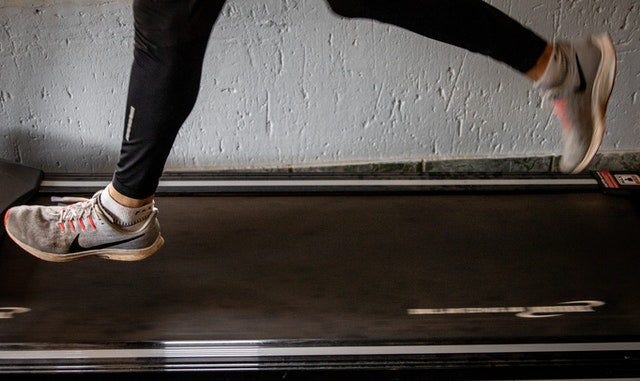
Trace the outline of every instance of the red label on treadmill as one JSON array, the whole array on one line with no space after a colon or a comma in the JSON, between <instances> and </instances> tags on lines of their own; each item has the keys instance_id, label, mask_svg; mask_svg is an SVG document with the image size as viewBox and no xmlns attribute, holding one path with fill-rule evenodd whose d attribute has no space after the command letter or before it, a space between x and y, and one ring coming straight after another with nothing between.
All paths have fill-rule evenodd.
<instances>
[{"instance_id":1,"label":"red label on treadmill","mask_svg":"<svg viewBox=\"0 0 640 381\"><path fill-rule=\"evenodd\" d=\"M601 181L602 185L606 187L607 188L619 188L619 184L612 175L609 171L604 170L597 172L597 173Z\"/></svg>"}]
</instances>

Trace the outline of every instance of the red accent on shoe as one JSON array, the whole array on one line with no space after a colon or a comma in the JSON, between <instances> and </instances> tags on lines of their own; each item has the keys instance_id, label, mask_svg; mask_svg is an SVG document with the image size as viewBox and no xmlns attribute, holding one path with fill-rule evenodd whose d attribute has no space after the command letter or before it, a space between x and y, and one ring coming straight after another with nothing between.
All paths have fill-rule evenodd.
<instances>
[{"instance_id":1,"label":"red accent on shoe","mask_svg":"<svg viewBox=\"0 0 640 381\"><path fill-rule=\"evenodd\" d=\"M85 231L86 229L86 227L84 223L81 219L79 219L77 220L81 228L81 230Z\"/></svg>"},{"instance_id":2,"label":"red accent on shoe","mask_svg":"<svg viewBox=\"0 0 640 381\"><path fill-rule=\"evenodd\" d=\"M10 214L10 209L6 211L4 218L4 226L6 227L8 222L9 212Z\"/></svg>"},{"instance_id":3,"label":"red accent on shoe","mask_svg":"<svg viewBox=\"0 0 640 381\"><path fill-rule=\"evenodd\" d=\"M560 120L561 124L565 130L569 130L573 128L570 120L568 117L566 110L566 100L562 99L559 99L554 102L554 107L553 112Z\"/></svg>"},{"instance_id":4,"label":"red accent on shoe","mask_svg":"<svg viewBox=\"0 0 640 381\"><path fill-rule=\"evenodd\" d=\"M69 220L71 221L68 221L72 231L74 232L76 231L75 224L74 226L73 220Z\"/></svg>"},{"instance_id":5,"label":"red accent on shoe","mask_svg":"<svg viewBox=\"0 0 640 381\"><path fill-rule=\"evenodd\" d=\"M58 227L59 226L61 231L64 232L65 230L65 226L63 222L59 222L61 223L58 223Z\"/></svg>"},{"instance_id":6,"label":"red accent on shoe","mask_svg":"<svg viewBox=\"0 0 640 381\"><path fill-rule=\"evenodd\" d=\"M93 220L92 216L90 214L88 217L88 220L91 226L93 231L96 231L97 229Z\"/></svg>"}]
</instances>

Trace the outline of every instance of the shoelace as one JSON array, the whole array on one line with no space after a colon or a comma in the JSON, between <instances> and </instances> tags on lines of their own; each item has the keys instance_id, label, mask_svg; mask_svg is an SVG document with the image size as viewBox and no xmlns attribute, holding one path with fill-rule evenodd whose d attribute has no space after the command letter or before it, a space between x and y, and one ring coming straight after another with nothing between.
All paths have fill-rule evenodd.
<instances>
[{"instance_id":1,"label":"shoelace","mask_svg":"<svg viewBox=\"0 0 640 381\"><path fill-rule=\"evenodd\" d=\"M573 124L567 110L566 92L567 88L571 87L567 82L571 83L572 80L575 76L575 67L569 63L566 57L575 55L575 53L571 47L571 46L564 45L566 51L559 56L563 63L558 62L554 64L559 65L563 65L566 69L565 79L554 87L546 89L543 95L543 103L553 103L553 113L559 120L562 127L565 131L573 129Z\"/></svg>"},{"instance_id":2,"label":"shoelace","mask_svg":"<svg viewBox=\"0 0 640 381\"><path fill-rule=\"evenodd\" d=\"M566 108L567 103L565 99L556 99L554 102L553 113L560 121L563 128L568 131L574 127L567 113Z\"/></svg>"},{"instance_id":3,"label":"shoelace","mask_svg":"<svg viewBox=\"0 0 640 381\"><path fill-rule=\"evenodd\" d=\"M558 90L553 88L546 91L543 95L543 104L552 103L552 112L559 120L563 129L566 131L571 130L573 126L567 112L567 101L563 98Z\"/></svg>"},{"instance_id":4,"label":"shoelace","mask_svg":"<svg viewBox=\"0 0 640 381\"><path fill-rule=\"evenodd\" d=\"M84 231L89 228L84 221L86 219L89 225L93 231L97 230L95 223L92 216L92 212L94 208L101 209L98 202L98 193L91 198L73 197L51 197L51 201L65 204L60 211L58 219L58 225L63 232L66 228L67 224L72 231L76 231L76 224L73 222L76 221L80 229ZM105 215L110 218L109 214L101 213L101 215Z\"/></svg>"},{"instance_id":5,"label":"shoelace","mask_svg":"<svg viewBox=\"0 0 640 381\"><path fill-rule=\"evenodd\" d=\"M558 86L553 88L547 89L542 96L543 104L553 103L552 112L559 120L562 127L565 131L571 130L573 127L571 120L567 112L567 102L563 95L561 90L562 86Z\"/></svg>"}]
</instances>

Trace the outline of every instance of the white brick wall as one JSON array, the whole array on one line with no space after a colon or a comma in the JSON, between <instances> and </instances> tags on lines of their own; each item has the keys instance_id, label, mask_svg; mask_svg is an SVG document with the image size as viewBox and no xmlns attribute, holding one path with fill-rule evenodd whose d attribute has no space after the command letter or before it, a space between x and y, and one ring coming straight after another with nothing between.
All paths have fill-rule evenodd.
<instances>
[{"instance_id":1,"label":"white brick wall","mask_svg":"<svg viewBox=\"0 0 640 381\"><path fill-rule=\"evenodd\" d=\"M369 21L340 19L332 14L323 0L228 0L211 38L199 100L176 141L167 169L235 168L340 164L410 160L550 155L559 152L559 129L527 80L501 63L392 27ZM0 0L0 157L55 172L112 172L118 157L133 40L131 1L83 0ZM608 129L602 151L640 151L640 3L636 0L537 0L499 0L491 2L546 38L571 38L608 30L619 48L619 76L609 112Z\"/></svg>"}]
</instances>

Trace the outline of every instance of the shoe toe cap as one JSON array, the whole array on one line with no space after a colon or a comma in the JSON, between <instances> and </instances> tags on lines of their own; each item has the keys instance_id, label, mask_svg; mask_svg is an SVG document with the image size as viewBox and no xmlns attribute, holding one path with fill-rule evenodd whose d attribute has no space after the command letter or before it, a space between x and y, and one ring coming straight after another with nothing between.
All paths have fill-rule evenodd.
<instances>
[{"instance_id":1,"label":"shoe toe cap","mask_svg":"<svg viewBox=\"0 0 640 381\"><path fill-rule=\"evenodd\" d=\"M10 232L14 237L21 236L23 230L22 225L17 218L20 213L23 206L17 206L11 208L7 210L4 216L4 226L7 232Z\"/></svg>"},{"instance_id":2,"label":"shoe toe cap","mask_svg":"<svg viewBox=\"0 0 640 381\"><path fill-rule=\"evenodd\" d=\"M20 206L12 207L4 214L4 224L6 231L10 233L14 239L22 241L29 241L28 236L33 234L35 230L41 231L43 233L47 233L52 228L46 229L42 228L46 225L52 225L46 220L52 220L46 217L48 213L44 208L40 208L31 206L22 205Z\"/></svg>"}]
</instances>

